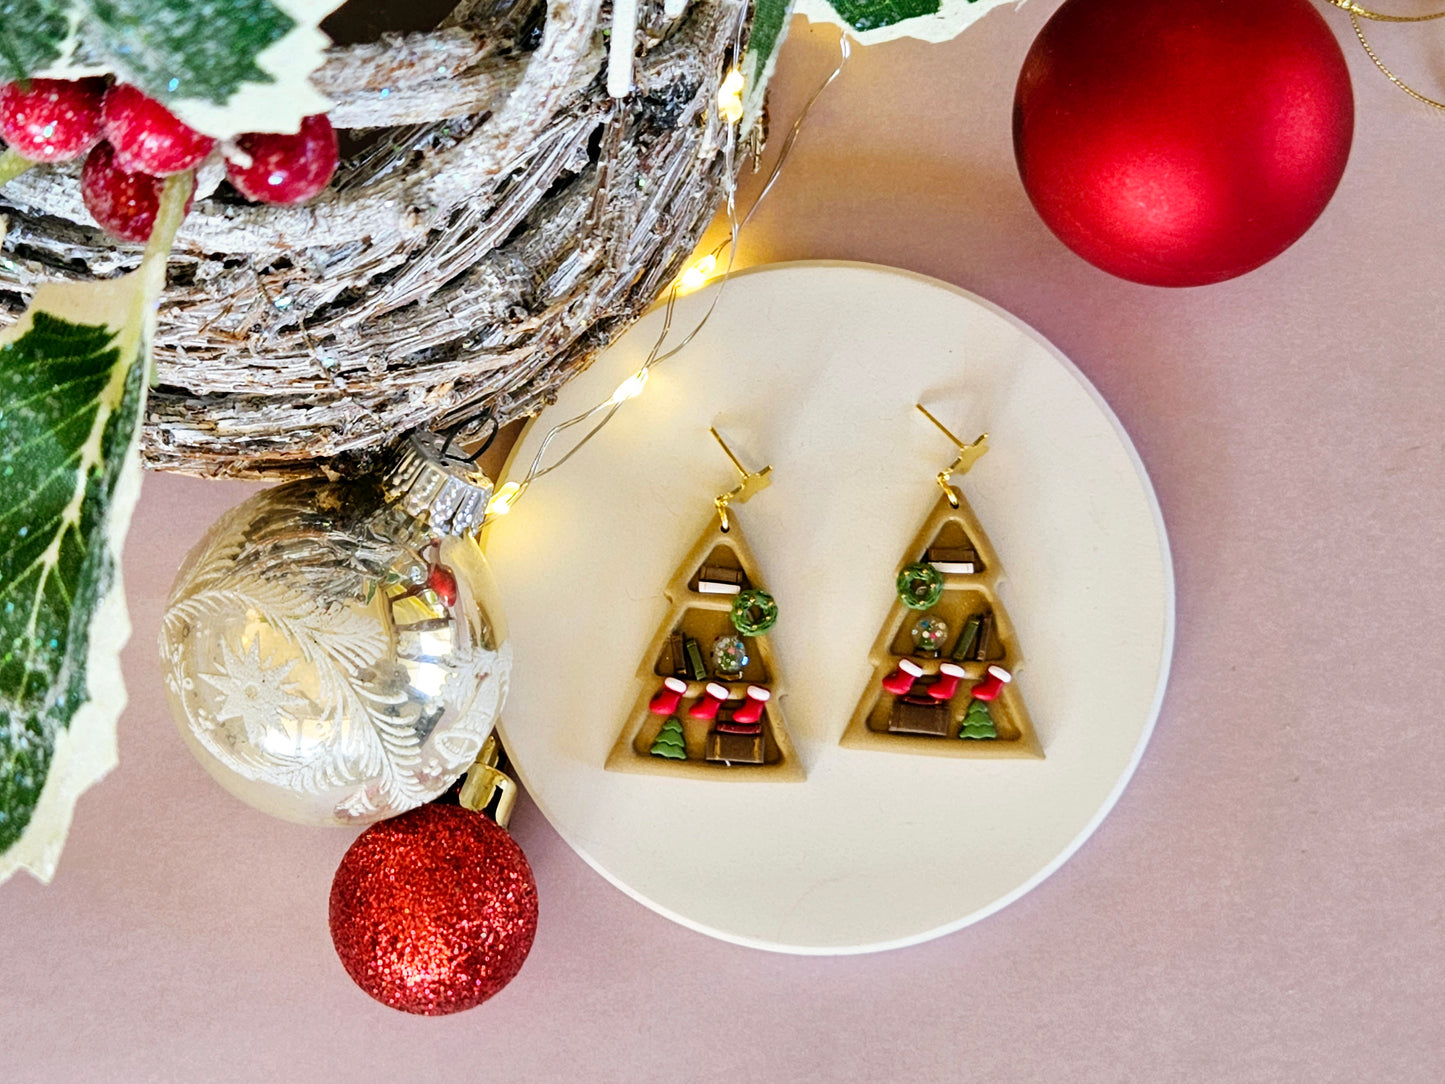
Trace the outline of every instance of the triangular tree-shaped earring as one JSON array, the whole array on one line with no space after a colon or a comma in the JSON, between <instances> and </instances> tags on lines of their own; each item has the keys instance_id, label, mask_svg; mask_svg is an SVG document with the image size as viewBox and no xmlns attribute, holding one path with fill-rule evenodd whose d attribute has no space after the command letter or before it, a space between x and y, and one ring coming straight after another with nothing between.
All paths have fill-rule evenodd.
<instances>
[{"instance_id":1,"label":"triangular tree-shaped earring","mask_svg":"<svg viewBox=\"0 0 1445 1084\"><path fill-rule=\"evenodd\" d=\"M715 517L665 588L670 609L638 668L638 694L605 765L608 770L714 779L789 782L805 778L783 719L778 669L767 632L778 618L778 607L761 579L756 562L728 505L745 501L768 484L770 467L756 473L745 471L714 429L715 436L743 477L738 487L715 500Z\"/></svg>"},{"instance_id":2,"label":"triangular tree-shaped earring","mask_svg":"<svg viewBox=\"0 0 1445 1084\"><path fill-rule=\"evenodd\" d=\"M874 673L839 744L870 750L971 758L1042 758L1044 754L1012 676L1022 663L1013 626L996 593L1002 569L988 538L951 476L964 473L988 450L986 433L969 445L958 440L920 405L919 409L959 446L959 457L936 478L944 493L904 556L896 580L897 598L870 653Z\"/></svg>"}]
</instances>

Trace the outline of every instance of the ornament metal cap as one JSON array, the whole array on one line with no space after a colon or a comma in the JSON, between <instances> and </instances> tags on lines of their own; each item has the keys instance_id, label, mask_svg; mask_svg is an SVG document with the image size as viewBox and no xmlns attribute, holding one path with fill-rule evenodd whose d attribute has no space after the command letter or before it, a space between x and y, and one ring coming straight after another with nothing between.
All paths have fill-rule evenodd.
<instances>
[{"instance_id":1,"label":"ornament metal cap","mask_svg":"<svg viewBox=\"0 0 1445 1084\"><path fill-rule=\"evenodd\" d=\"M459 535L473 533L481 528L494 488L494 482L460 449L453 450L445 436L433 432L417 432L406 439L397 463L382 481L387 499L442 534Z\"/></svg>"},{"instance_id":2,"label":"ornament metal cap","mask_svg":"<svg viewBox=\"0 0 1445 1084\"><path fill-rule=\"evenodd\" d=\"M472 811L486 813L495 801L495 809L491 816L504 829L508 824L518 796L518 785L501 767L502 750L495 733L486 738L475 762L465 775L457 798L461 806Z\"/></svg>"}]
</instances>

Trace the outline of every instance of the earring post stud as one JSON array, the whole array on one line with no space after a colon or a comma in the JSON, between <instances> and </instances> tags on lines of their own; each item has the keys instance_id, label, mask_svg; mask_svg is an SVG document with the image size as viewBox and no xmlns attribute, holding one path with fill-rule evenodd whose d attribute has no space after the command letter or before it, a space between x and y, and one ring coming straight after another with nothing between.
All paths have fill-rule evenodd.
<instances>
[{"instance_id":1,"label":"earring post stud","mask_svg":"<svg viewBox=\"0 0 1445 1084\"><path fill-rule=\"evenodd\" d=\"M749 473L730 448L715 427L710 427L709 431L740 475L746 478Z\"/></svg>"},{"instance_id":2,"label":"earring post stud","mask_svg":"<svg viewBox=\"0 0 1445 1084\"><path fill-rule=\"evenodd\" d=\"M715 505L721 520L721 529L726 534L730 529L730 522L728 514L728 504L733 501L743 503L770 485L772 465L766 466L756 473L747 470L726 443L715 427L710 427L710 432L741 476L740 484L727 493L715 498Z\"/></svg>"},{"instance_id":3,"label":"earring post stud","mask_svg":"<svg viewBox=\"0 0 1445 1084\"><path fill-rule=\"evenodd\" d=\"M952 475L965 475L972 467L988 450L988 433L983 433L972 442L966 442L960 439L926 408L921 404L915 404L918 410L942 432L957 447L958 455L954 462L937 474L937 482L944 491L951 506L958 507L958 501L951 484Z\"/></svg>"}]
</instances>

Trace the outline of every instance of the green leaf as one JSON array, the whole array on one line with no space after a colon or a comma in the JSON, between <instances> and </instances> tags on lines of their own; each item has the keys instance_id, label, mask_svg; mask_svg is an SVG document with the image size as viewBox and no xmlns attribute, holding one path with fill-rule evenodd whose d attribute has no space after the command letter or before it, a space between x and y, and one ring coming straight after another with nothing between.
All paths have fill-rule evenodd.
<instances>
[{"instance_id":1,"label":"green leaf","mask_svg":"<svg viewBox=\"0 0 1445 1084\"><path fill-rule=\"evenodd\" d=\"M21 320L0 337L0 882L20 867L50 879L79 794L115 765L115 722L125 702L118 655L130 633L120 581L119 553L140 488L138 436L147 387L145 349L172 239L193 180L189 175L168 180L158 224L139 271L100 283L44 284Z\"/></svg>"},{"instance_id":2,"label":"green leaf","mask_svg":"<svg viewBox=\"0 0 1445 1084\"><path fill-rule=\"evenodd\" d=\"M935 42L947 41L961 33L989 11L1006 3L1019 4L1024 0L798 0L796 11L815 22L829 22L846 27L864 46L907 36Z\"/></svg>"},{"instance_id":3,"label":"green leaf","mask_svg":"<svg viewBox=\"0 0 1445 1084\"><path fill-rule=\"evenodd\" d=\"M763 105L764 93L793 14L805 15L811 21L837 24L864 45L910 36L937 42L953 38L993 8L1012 2L1016 6L1024 0L756 0L750 41L742 68L747 84L744 101L744 133L752 126Z\"/></svg>"},{"instance_id":4,"label":"green leaf","mask_svg":"<svg viewBox=\"0 0 1445 1084\"><path fill-rule=\"evenodd\" d=\"M831 0L832 7L847 25L860 32L868 31L895 24L908 19L937 14L941 0ZM977 0L965 0L972 3Z\"/></svg>"},{"instance_id":5,"label":"green leaf","mask_svg":"<svg viewBox=\"0 0 1445 1084\"><path fill-rule=\"evenodd\" d=\"M778 52L784 40L794 0L756 0L750 37L742 68L746 82L743 129L750 129L761 109L767 84L774 68Z\"/></svg>"},{"instance_id":6,"label":"green leaf","mask_svg":"<svg viewBox=\"0 0 1445 1084\"><path fill-rule=\"evenodd\" d=\"M757 0L747 54L750 62L744 73L747 78L756 81L762 81L782 41L791 5L789 0Z\"/></svg>"},{"instance_id":7,"label":"green leaf","mask_svg":"<svg viewBox=\"0 0 1445 1084\"><path fill-rule=\"evenodd\" d=\"M246 82L275 83L275 78L256 64L258 55L296 28L296 21L268 0L90 0L80 27L80 41L87 50L112 59L127 80L158 99L192 98L223 106Z\"/></svg>"},{"instance_id":8,"label":"green leaf","mask_svg":"<svg viewBox=\"0 0 1445 1084\"><path fill-rule=\"evenodd\" d=\"M19 79L55 63L64 55L70 36L69 20L66 11L69 3L50 0L0 0L0 64L9 79Z\"/></svg>"},{"instance_id":9,"label":"green leaf","mask_svg":"<svg viewBox=\"0 0 1445 1084\"><path fill-rule=\"evenodd\" d=\"M109 73L144 90L198 129L222 139L247 131L296 131L303 116L327 110L329 103L311 86L308 75L318 67L328 41L319 29L320 20L339 4L339 0L0 0L0 64L9 79L40 75L62 78Z\"/></svg>"}]
</instances>

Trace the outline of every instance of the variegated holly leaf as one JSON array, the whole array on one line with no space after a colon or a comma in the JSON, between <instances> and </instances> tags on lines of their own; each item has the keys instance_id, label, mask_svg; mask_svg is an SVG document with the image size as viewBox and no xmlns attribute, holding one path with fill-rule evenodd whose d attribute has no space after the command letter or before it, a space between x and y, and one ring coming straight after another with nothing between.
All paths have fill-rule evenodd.
<instances>
[{"instance_id":1,"label":"variegated holly leaf","mask_svg":"<svg viewBox=\"0 0 1445 1084\"><path fill-rule=\"evenodd\" d=\"M755 0L750 39L742 67L745 82L744 101L744 130L750 128L761 108L766 88L787 30L793 7L793 0Z\"/></svg>"},{"instance_id":2,"label":"variegated holly leaf","mask_svg":"<svg viewBox=\"0 0 1445 1084\"><path fill-rule=\"evenodd\" d=\"M61 77L109 73L144 90L193 126L218 138L249 131L296 131L302 116L326 110L329 103L310 85L309 76L320 64L327 40L317 25L340 0L0 0L0 67L10 79L38 75Z\"/></svg>"},{"instance_id":3,"label":"variegated holly leaf","mask_svg":"<svg viewBox=\"0 0 1445 1084\"><path fill-rule=\"evenodd\" d=\"M751 38L742 69L746 80L743 128L748 130L761 109L765 91L793 14L805 15L810 21L830 23L843 27L858 43L869 45L906 36L936 42L948 40L965 30L986 13L1005 4L1020 5L1024 0L756 0Z\"/></svg>"},{"instance_id":4,"label":"variegated holly leaf","mask_svg":"<svg viewBox=\"0 0 1445 1084\"><path fill-rule=\"evenodd\" d=\"M37 72L59 62L68 51L71 43L70 19L67 13L67 3L50 0L0 0L0 67L10 79Z\"/></svg>"},{"instance_id":5,"label":"variegated holly leaf","mask_svg":"<svg viewBox=\"0 0 1445 1084\"><path fill-rule=\"evenodd\" d=\"M53 873L79 795L116 764L116 720L126 703L118 656L130 633L118 558L140 488L139 431L148 383L147 352L156 300L164 283L166 257L192 182L188 174L168 181L155 233L139 270L121 278L95 283L42 284L21 321L0 336L0 882L21 867L47 882Z\"/></svg>"},{"instance_id":6,"label":"variegated holly leaf","mask_svg":"<svg viewBox=\"0 0 1445 1084\"><path fill-rule=\"evenodd\" d=\"M933 42L942 42L957 36L988 12L1006 4L1020 5L1024 0L797 0L796 11L814 22L830 22L847 28L861 44L869 45L904 37L911 37Z\"/></svg>"}]
</instances>

